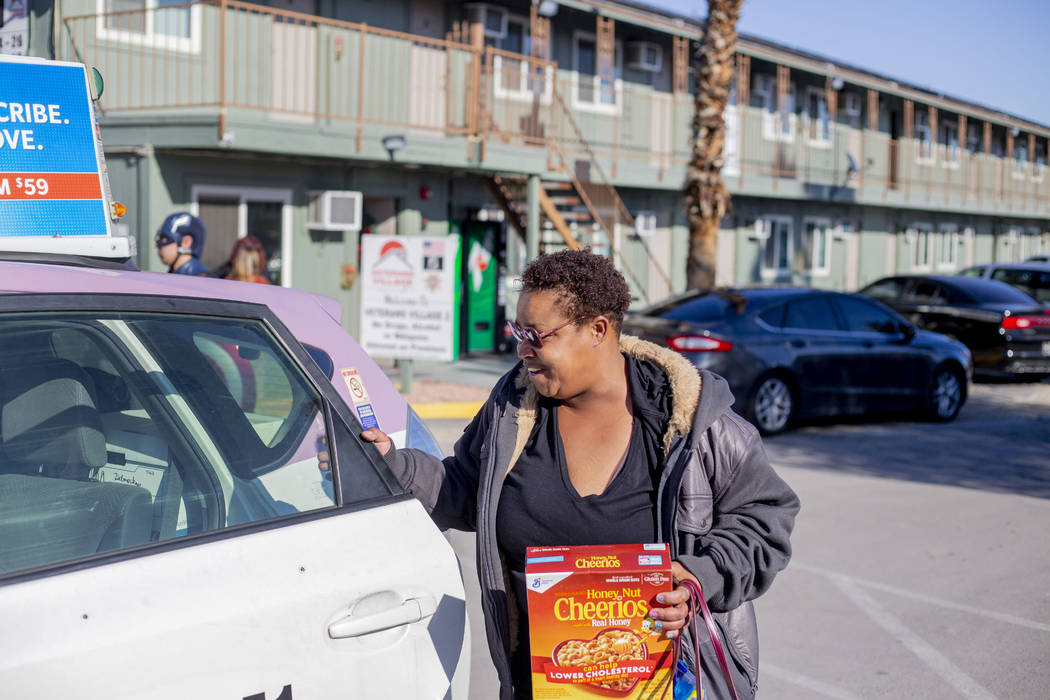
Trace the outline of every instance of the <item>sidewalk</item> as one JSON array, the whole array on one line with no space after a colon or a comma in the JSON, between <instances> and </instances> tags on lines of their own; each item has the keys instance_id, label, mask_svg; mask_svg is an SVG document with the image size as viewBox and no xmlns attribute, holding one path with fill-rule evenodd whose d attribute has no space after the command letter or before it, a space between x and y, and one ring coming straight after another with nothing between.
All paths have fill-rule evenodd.
<instances>
[{"instance_id":1,"label":"sidewalk","mask_svg":"<svg viewBox=\"0 0 1050 700\"><path fill-rule=\"evenodd\" d=\"M514 353L475 353L453 362L418 361L413 362L410 392L403 395L422 419L454 418L470 418L475 415L500 377L515 365L517 358ZM396 366L394 360L376 359L377 363L400 391L403 378L402 369Z\"/></svg>"}]
</instances>

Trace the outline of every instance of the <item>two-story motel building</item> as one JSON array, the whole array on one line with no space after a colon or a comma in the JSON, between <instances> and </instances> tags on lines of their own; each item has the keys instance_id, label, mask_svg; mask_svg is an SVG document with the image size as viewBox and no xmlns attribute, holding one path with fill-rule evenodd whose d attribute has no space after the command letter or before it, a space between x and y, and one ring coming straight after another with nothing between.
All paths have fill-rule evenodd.
<instances>
[{"instance_id":1,"label":"two-story motel building","mask_svg":"<svg viewBox=\"0 0 1050 700\"><path fill-rule=\"evenodd\" d=\"M200 214L210 233L204 262L222 262L235 238L250 232L264 239L279 283L335 297L344 303L345 325L356 331L357 285L353 284L361 234L464 235L465 282L482 248L511 280L528 256L577 241L613 255L628 277L639 306L684 289L688 237L680 194L690 147L694 87L690 61L703 25L641 5L611 0L517 0L472 4L419 0L274 0L270 2L147 0L29 0L29 54L96 65L106 80L99 111L114 196L130 208L125 224L138 241L140 266L159 270L151 235L166 214L184 207ZM794 48L742 35L738 43L724 170L734 203L720 231L718 275L727 285L783 282L850 290L887 273L918 271L951 272L981 260L1019 260L1050 247L1050 178L1046 173L1049 127ZM507 295L498 280L482 289L464 285L477 310L465 329L465 349L492 349ZM340 209L344 190L364 193L362 231L345 228Z\"/></svg>"}]
</instances>

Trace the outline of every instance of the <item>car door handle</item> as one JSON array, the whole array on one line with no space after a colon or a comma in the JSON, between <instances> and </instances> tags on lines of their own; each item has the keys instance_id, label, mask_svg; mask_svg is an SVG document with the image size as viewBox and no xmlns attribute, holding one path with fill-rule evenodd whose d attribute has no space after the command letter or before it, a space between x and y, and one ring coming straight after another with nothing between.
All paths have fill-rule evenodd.
<instances>
[{"instance_id":1,"label":"car door handle","mask_svg":"<svg viewBox=\"0 0 1050 700\"><path fill-rule=\"evenodd\" d=\"M807 345L807 341L798 339L793 340L789 341L790 345L797 348L805 347Z\"/></svg>"},{"instance_id":2,"label":"car door handle","mask_svg":"<svg viewBox=\"0 0 1050 700\"><path fill-rule=\"evenodd\" d=\"M410 624L433 616L437 608L436 601L430 595L420 598L411 598L394 608L362 616L350 615L331 624L328 629L329 636L334 639L350 638Z\"/></svg>"}]
</instances>

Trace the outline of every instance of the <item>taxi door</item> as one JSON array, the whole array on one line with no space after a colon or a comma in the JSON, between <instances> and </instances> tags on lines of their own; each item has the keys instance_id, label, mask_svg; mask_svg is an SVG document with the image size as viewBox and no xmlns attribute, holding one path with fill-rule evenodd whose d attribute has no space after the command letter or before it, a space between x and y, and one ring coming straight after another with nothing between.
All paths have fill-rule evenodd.
<instances>
[{"instance_id":1,"label":"taxi door","mask_svg":"<svg viewBox=\"0 0 1050 700\"><path fill-rule=\"evenodd\" d=\"M305 351L266 308L250 304L110 295L39 295L0 298L0 609L8 633L0 636L0 686L9 698L179 699L196 697L262 700L317 698L443 698L466 697L465 594L453 550L417 501L403 493L371 447L358 439L359 424Z\"/></svg>"}]
</instances>

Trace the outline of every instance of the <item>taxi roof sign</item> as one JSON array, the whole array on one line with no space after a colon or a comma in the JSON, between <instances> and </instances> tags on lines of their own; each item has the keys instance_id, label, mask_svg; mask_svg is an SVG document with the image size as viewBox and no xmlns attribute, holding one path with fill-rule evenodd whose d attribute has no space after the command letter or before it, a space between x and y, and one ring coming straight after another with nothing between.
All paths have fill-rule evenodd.
<instances>
[{"instance_id":1,"label":"taxi roof sign","mask_svg":"<svg viewBox=\"0 0 1050 700\"><path fill-rule=\"evenodd\" d=\"M83 64L22 57L0 55L0 250L127 258L135 254L133 238L114 235L108 178L87 70Z\"/></svg>"}]
</instances>

